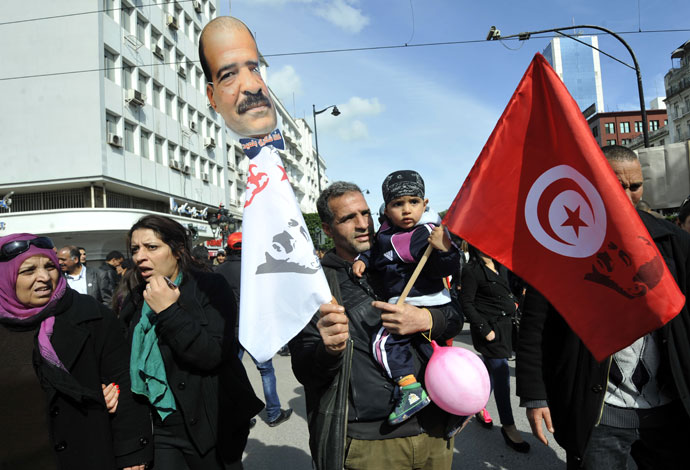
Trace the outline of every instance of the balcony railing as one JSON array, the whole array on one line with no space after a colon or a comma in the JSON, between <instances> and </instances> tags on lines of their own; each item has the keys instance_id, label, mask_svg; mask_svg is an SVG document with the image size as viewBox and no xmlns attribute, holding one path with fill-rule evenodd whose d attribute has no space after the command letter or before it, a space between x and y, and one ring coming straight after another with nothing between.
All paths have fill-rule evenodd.
<instances>
[{"instance_id":1,"label":"balcony railing","mask_svg":"<svg viewBox=\"0 0 690 470\"><path fill-rule=\"evenodd\" d=\"M90 187L82 188L19 194L15 194L12 198L12 204L9 209L0 208L0 213L17 212L42 211L77 208L90 208L92 204ZM94 204L98 208L106 207L110 208L141 209L164 213L169 213L169 204L161 201L151 200L110 191L105 194L106 205L102 204L104 195L102 188L96 188Z\"/></svg>"}]
</instances>

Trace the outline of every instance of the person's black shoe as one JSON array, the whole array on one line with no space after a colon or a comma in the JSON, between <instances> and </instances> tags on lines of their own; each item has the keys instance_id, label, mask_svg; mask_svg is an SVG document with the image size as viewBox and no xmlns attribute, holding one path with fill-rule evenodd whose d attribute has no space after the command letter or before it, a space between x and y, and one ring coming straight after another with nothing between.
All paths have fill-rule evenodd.
<instances>
[{"instance_id":1,"label":"person's black shoe","mask_svg":"<svg viewBox=\"0 0 690 470\"><path fill-rule=\"evenodd\" d=\"M288 346L286 345L279 350L277 354L281 356L290 356L290 352Z\"/></svg>"},{"instance_id":2,"label":"person's black shoe","mask_svg":"<svg viewBox=\"0 0 690 470\"><path fill-rule=\"evenodd\" d=\"M516 442L512 441L503 428L501 428L501 432L504 439L507 445L517 452L521 453L525 453L529 452L530 448L530 444L524 441L520 442Z\"/></svg>"},{"instance_id":3,"label":"person's black shoe","mask_svg":"<svg viewBox=\"0 0 690 470\"><path fill-rule=\"evenodd\" d=\"M288 410L283 410L282 408L279 415L275 420L268 422L268 426L270 427L274 427L279 425L289 419L293 411L291 408L286 409Z\"/></svg>"},{"instance_id":4,"label":"person's black shoe","mask_svg":"<svg viewBox=\"0 0 690 470\"><path fill-rule=\"evenodd\" d=\"M251 418L250 420L250 424L249 429L251 429L255 426L257 421L256 418Z\"/></svg>"}]
</instances>

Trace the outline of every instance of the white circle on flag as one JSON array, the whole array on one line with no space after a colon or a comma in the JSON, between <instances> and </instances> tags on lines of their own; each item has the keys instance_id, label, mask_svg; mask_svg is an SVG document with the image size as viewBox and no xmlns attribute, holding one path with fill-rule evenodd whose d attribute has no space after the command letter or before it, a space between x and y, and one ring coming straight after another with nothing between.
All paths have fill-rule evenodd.
<instances>
[{"instance_id":1,"label":"white circle on flag","mask_svg":"<svg viewBox=\"0 0 690 470\"><path fill-rule=\"evenodd\" d=\"M597 252L602 246L606 233L606 213L603 201L599 193L589 180L576 170L568 165L559 165L544 172L534 183L528 193L525 204L525 216L527 227L534 238L543 246L554 253L573 258L586 258Z\"/></svg>"}]
</instances>

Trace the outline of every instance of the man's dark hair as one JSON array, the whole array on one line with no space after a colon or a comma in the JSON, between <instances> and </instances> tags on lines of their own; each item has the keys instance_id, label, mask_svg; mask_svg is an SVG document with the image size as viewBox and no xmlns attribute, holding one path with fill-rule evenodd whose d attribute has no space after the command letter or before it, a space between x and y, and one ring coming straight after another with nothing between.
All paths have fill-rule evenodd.
<instances>
[{"instance_id":1,"label":"man's dark hair","mask_svg":"<svg viewBox=\"0 0 690 470\"><path fill-rule=\"evenodd\" d=\"M638 158L634 151L626 147L618 145L610 145L602 148L602 151L607 159L607 160L612 161L638 161Z\"/></svg>"},{"instance_id":2,"label":"man's dark hair","mask_svg":"<svg viewBox=\"0 0 690 470\"><path fill-rule=\"evenodd\" d=\"M678 216L678 220L681 224L685 223L686 218L690 215L690 202L687 202L681 206L679 212Z\"/></svg>"},{"instance_id":3,"label":"man's dark hair","mask_svg":"<svg viewBox=\"0 0 690 470\"><path fill-rule=\"evenodd\" d=\"M342 181L335 181L323 191L317 201L317 210L322 223L325 223L329 225L333 222L334 215L329 206L329 202L331 199L339 197L349 192L355 192L362 193L361 189L356 184Z\"/></svg>"},{"instance_id":4,"label":"man's dark hair","mask_svg":"<svg viewBox=\"0 0 690 470\"><path fill-rule=\"evenodd\" d=\"M85 253L86 251L87 250L83 247L79 246L76 247L81 253L82 249Z\"/></svg>"},{"instance_id":5,"label":"man's dark hair","mask_svg":"<svg viewBox=\"0 0 690 470\"><path fill-rule=\"evenodd\" d=\"M191 252L191 256L200 262L205 263L209 258L209 252L207 248L203 245L197 245L192 248Z\"/></svg>"},{"instance_id":6,"label":"man's dark hair","mask_svg":"<svg viewBox=\"0 0 690 470\"><path fill-rule=\"evenodd\" d=\"M120 259L124 259L124 255L120 252L116 250L114 250L109 252L106 256L105 261L108 261Z\"/></svg>"},{"instance_id":7,"label":"man's dark hair","mask_svg":"<svg viewBox=\"0 0 690 470\"><path fill-rule=\"evenodd\" d=\"M76 259L77 263L80 263L81 254L78 247L72 245L68 245L68 246L63 247L60 251L67 249L69 253L69 257L73 259Z\"/></svg>"}]
</instances>

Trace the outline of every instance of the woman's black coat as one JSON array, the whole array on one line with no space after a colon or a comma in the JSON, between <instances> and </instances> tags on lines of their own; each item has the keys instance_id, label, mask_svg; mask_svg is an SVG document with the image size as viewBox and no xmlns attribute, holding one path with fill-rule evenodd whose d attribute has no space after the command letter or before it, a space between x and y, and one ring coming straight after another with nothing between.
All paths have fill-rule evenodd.
<instances>
[{"instance_id":1,"label":"woman's black coat","mask_svg":"<svg viewBox=\"0 0 690 470\"><path fill-rule=\"evenodd\" d=\"M68 288L56 307L55 323L51 342L57 355L70 374L60 372L48 365L34 348L33 363L46 394L45 403L27 403L26 406L46 406L46 421L58 468L67 470L114 469L147 463L153 460L153 443L149 410L134 400L130 391L129 366L129 353L121 324L111 311L91 297ZM116 382L121 390L116 414L108 414L101 385ZM12 342L14 332L3 335ZM12 381L13 377L7 376L2 381Z\"/></svg>"},{"instance_id":2,"label":"woman's black coat","mask_svg":"<svg viewBox=\"0 0 690 470\"><path fill-rule=\"evenodd\" d=\"M255 395L242 364L238 357L238 343L235 336L236 304L231 290L223 276L214 273L192 272L183 277L178 301L158 314L156 325L159 346L165 366L168 381L190 437L198 452L204 454L216 447L225 462L234 462L240 460L248 437L250 419L263 408L263 404ZM121 315L128 324L130 336L141 317L142 296L136 293L125 301Z\"/></svg>"},{"instance_id":3,"label":"woman's black coat","mask_svg":"<svg viewBox=\"0 0 690 470\"><path fill-rule=\"evenodd\" d=\"M462 270L460 297L464 315L470 323L470 329L474 347L479 353L489 358L509 358L512 354L512 318L516 310L516 298L511 292L507 278L507 271L505 267L499 265L498 275L479 261L473 258ZM494 340L488 341L485 337L493 330L496 336Z\"/></svg>"}]
</instances>

